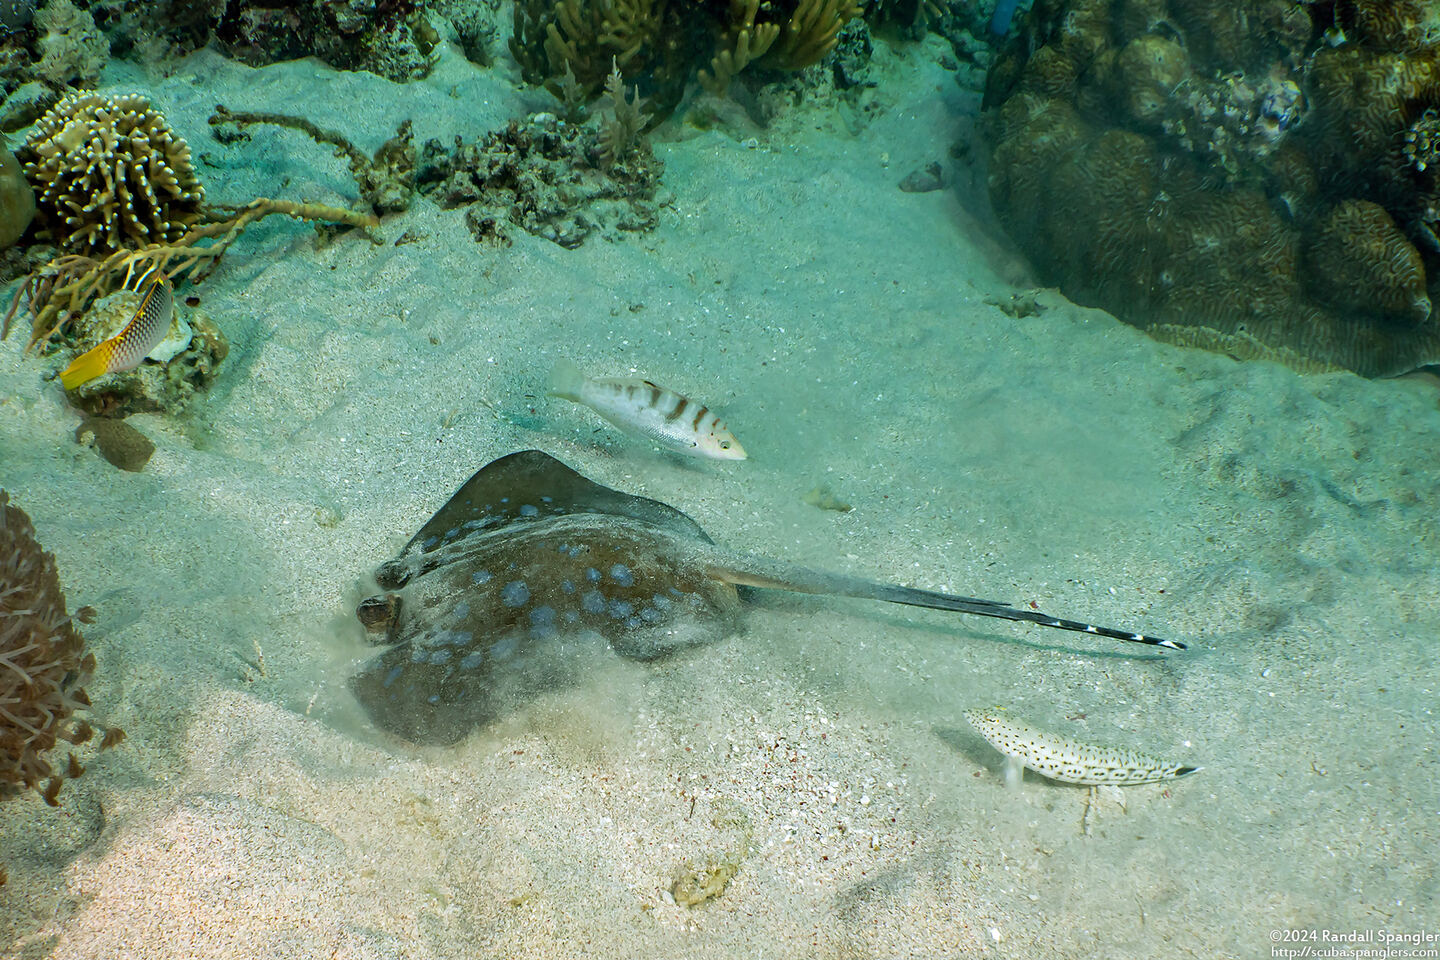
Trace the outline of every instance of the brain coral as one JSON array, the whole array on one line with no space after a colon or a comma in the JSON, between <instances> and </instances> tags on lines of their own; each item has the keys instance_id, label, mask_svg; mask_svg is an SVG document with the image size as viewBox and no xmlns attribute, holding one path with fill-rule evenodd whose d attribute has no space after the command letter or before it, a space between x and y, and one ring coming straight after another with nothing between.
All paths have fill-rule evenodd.
<instances>
[{"instance_id":1,"label":"brain coral","mask_svg":"<svg viewBox=\"0 0 1440 960\"><path fill-rule=\"evenodd\" d=\"M1432 312L1440 249L1440 5L1418 0L1235 0L1036 0L1015 41L998 57L987 81L985 107L993 148L989 191L1000 220L1043 275L1075 299L1104 308L1166 340L1280 360L1305 369L1347 368L1368 376L1393 375L1440 361L1440 319Z\"/></svg>"},{"instance_id":2,"label":"brain coral","mask_svg":"<svg viewBox=\"0 0 1440 960\"><path fill-rule=\"evenodd\" d=\"M53 556L38 546L28 516L10 503L6 492L0 489L0 801L14 796L26 789L42 789L47 802L54 804L63 779L80 775L81 769L73 753L65 772L54 770L45 755L62 739L76 744L89 739L93 732L88 723L73 716L91 703L83 687L96 665L68 615ZM105 737L107 746L119 732L114 730Z\"/></svg>"},{"instance_id":3,"label":"brain coral","mask_svg":"<svg viewBox=\"0 0 1440 960\"><path fill-rule=\"evenodd\" d=\"M179 237L197 220L204 193L193 168L188 143L179 138L147 98L137 95L111 97L79 92L63 98L42 117L18 154L35 193L40 236L53 240L68 252L94 255Z\"/></svg>"}]
</instances>

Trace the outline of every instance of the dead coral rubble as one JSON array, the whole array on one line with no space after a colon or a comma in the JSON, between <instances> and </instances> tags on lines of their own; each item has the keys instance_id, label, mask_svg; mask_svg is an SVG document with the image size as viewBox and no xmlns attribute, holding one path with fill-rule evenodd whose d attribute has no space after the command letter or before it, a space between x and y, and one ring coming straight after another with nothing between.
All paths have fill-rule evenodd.
<instances>
[{"instance_id":1,"label":"dead coral rubble","mask_svg":"<svg viewBox=\"0 0 1440 960\"><path fill-rule=\"evenodd\" d=\"M1368 0L1202 2L1198 0L1037 0L1019 32L989 73L985 104L993 145L990 191L999 218L1045 278L1074 299L1109 310L1159 337L1234 353L1234 344L1307 369L1341 366L1368 376L1393 375L1440 361L1440 320L1433 311L1440 260L1440 169L1432 165L1440 129L1440 18L1433 3Z\"/></svg>"},{"instance_id":2,"label":"dead coral rubble","mask_svg":"<svg viewBox=\"0 0 1440 960\"><path fill-rule=\"evenodd\" d=\"M502 220L568 248L577 247L596 231L607 237L652 229L658 221L657 189L664 165L636 133L642 123L638 105L630 101L625 119L580 125L567 122L549 114L536 114L468 145L458 139L451 152L432 139L424 147L419 176L421 192L432 194L443 208L470 205L467 218L478 239L505 242Z\"/></svg>"},{"instance_id":3,"label":"dead coral rubble","mask_svg":"<svg viewBox=\"0 0 1440 960\"><path fill-rule=\"evenodd\" d=\"M96 730L81 715L91 704L84 688L95 668L95 657L87 651L66 607L53 556L38 545L29 516L9 503L8 493L0 489L0 800L11 799L26 790L39 790L47 803L55 806L62 783L84 772L73 751L62 769L48 755L61 741L79 745L91 739ZM124 733L112 728L102 738L101 749L119 743Z\"/></svg>"}]
</instances>

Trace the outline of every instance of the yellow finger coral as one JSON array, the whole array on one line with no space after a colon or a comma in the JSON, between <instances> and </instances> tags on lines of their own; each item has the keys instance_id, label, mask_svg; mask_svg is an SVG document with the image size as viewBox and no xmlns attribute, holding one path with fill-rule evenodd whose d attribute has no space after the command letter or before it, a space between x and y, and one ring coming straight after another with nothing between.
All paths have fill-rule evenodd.
<instances>
[{"instance_id":1,"label":"yellow finger coral","mask_svg":"<svg viewBox=\"0 0 1440 960\"><path fill-rule=\"evenodd\" d=\"M61 99L39 121L19 153L27 178L36 191L37 219L41 234L71 253L94 255L178 238L198 220L204 192L192 166L189 148L145 97L137 95L112 97L80 92Z\"/></svg>"}]
</instances>

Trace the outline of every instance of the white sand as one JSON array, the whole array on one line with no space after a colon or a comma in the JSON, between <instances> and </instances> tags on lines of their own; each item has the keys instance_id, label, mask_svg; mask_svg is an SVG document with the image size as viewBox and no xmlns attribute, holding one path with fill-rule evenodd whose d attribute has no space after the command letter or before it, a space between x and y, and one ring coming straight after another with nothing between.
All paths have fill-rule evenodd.
<instances>
[{"instance_id":1,"label":"white sand","mask_svg":"<svg viewBox=\"0 0 1440 960\"><path fill-rule=\"evenodd\" d=\"M1440 809L1435 720L1440 414L1433 385L1294 373L1158 344L1107 316L1045 294L1041 315L1015 320L983 301L1011 294L1016 267L966 209L968 188L906 195L895 184L969 131L974 101L922 56L888 64L871 121L823 105L791 117L753 149L713 131L659 146L674 202L653 234L567 251L517 230L510 249L476 245L456 212L423 201L382 226L383 246L352 234L320 250L307 227L270 221L250 231L199 292L233 349L210 400L181 418L135 417L160 448L144 474L123 474L69 439L77 418L16 335L0 347L0 479L57 555L71 604L95 603L96 709L131 734L47 809L35 796L0 805L0 954L24 958L859 957L1269 957L1272 928L1434 930ZM1188 654L1153 657L1115 641L848 601L770 596L749 614L746 634L650 668L623 663L447 750L414 751L368 727L343 686L364 648L350 623L358 586L481 464L527 446L544 448L600 482L676 504L722 542L824 567L983 596L1189 641ZM403 87L302 62L254 71L200 53L169 79L113 73L108 89L147 89L196 151L213 200L239 202L260 194L348 204L355 191L342 162L297 134L255 127L250 144L228 148L208 138L208 108L295 109L373 149L412 116L418 138L474 136L548 100L449 54L431 79ZM1018 796L1002 788L998 757L960 718L965 707L997 703L1056 731L1202 764L1202 773L1102 806L1083 836L1085 790L1028 778ZM641 372L720 407L754 459L740 465L677 465L569 405L534 399L560 354L602 374ZM681 869L739 860L723 896L691 909L667 896ZM855 506L842 515L801 502L821 482Z\"/></svg>"}]
</instances>

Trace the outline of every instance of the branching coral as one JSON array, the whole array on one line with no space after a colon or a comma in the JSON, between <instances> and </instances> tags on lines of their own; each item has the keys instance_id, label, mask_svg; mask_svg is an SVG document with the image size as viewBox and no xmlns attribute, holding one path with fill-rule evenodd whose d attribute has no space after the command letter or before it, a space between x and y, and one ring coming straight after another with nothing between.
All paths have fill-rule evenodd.
<instances>
[{"instance_id":1,"label":"branching coral","mask_svg":"<svg viewBox=\"0 0 1440 960\"><path fill-rule=\"evenodd\" d=\"M790 17L786 20L778 42L770 48L766 58L767 64L782 70L798 70L817 62L833 50L840 30L848 21L859 14L861 8L852 0L800 0Z\"/></svg>"},{"instance_id":2,"label":"branching coral","mask_svg":"<svg viewBox=\"0 0 1440 960\"><path fill-rule=\"evenodd\" d=\"M136 95L115 97L81 93L65 97L42 117L19 153L27 177L36 190L37 219L42 237L52 239L65 250L84 255L104 254L124 247L176 239L198 220L204 193L191 164L189 148L145 97Z\"/></svg>"},{"instance_id":3,"label":"branching coral","mask_svg":"<svg viewBox=\"0 0 1440 960\"><path fill-rule=\"evenodd\" d=\"M31 319L29 349L49 340L72 318L83 312L93 299L126 286L157 268L166 272L173 282L195 273L200 266L214 264L250 224L271 214L284 214L301 220L334 222L354 226L376 226L376 217L330 206L261 198L238 208L214 212L217 219L194 227L172 242L151 244L135 249L121 249L102 258L70 253L56 258L28 277L13 297L0 330L0 340L6 336L23 299Z\"/></svg>"},{"instance_id":4,"label":"branching coral","mask_svg":"<svg viewBox=\"0 0 1440 960\"><path fill-rule=\"evenodd\" d=\"M753 61L765 55L780 34L782 28L776 23L755 23L760 0L730 0L730 23L719 43L719 48L710 62L710 70L698 70L698 82L717 95L722 95L728 87L731 79Z\"/></svg>"},{"instance_id":5,"label":"branching coral","mask_svg":"<svg viewBox=\"0 0 1440 960\"><path fill-rule=\"evenodd\" d=\"M91 704L84 688L95 668L95 657L84 650L84 642L67 611L53 556L38 545L28 515L9 503L8 493L0 489L0 800L11 798L27 789L41 790L47 803L55 806L62 782L84 772L73 752L64 770L57 770L46 755L62 741L78 744L89 740L95 733L90 723L75 716ZM114 728L105 734L101 747L116 744L124 734Z\"/></svg>"},{"instance_id":6,"label":"branching coral","mask_svg":"<svg viewBox=\"0 0 1440 960\"><path fill-rule=\"evenodd\" d=\"M605 90L610 109L608 117L602 120L599 143L599 154L602 161L608 168L627 157L635 148L642 131L651 117L639 100L637 89L634 100L627 99L626 87L617 66L607 79Z\"/></svg>"},{"instance_id":7,"label":"branching coral","mask_svg":"<svg viewBox=\"0 0 1440 960\"><path fill-rule=\"evenodd\" d=\"M568 68L589 96L600 90L613 63L629 73L633 61L654 45L661 29L666 0L559 0L552 4L541 2L518 2L515 7L515 24L510 46L527 82L557 84Z\"/></svg>"},{"instance_id":8,"label":"branching coral","mask_svg":"<svg viewBox=\"0 0 1440 960\"><path fill-rule=\"evenodd\" d=\"M317 142L335 147L337 155L346 159L363 198L380 214L402 211L408 208L414 190L416 157L410 121L404 121L397 130L396 136L386 142L369 158L341 133L319 127L304 117L268 112L236 112L218 104L208 122L213 126L228 124L242 127L253 124L272 124L302 132Z\"/></svg>"},{"instance_id":9,"label":"branching coral","mask_svg":"<svg viewBox=\"0 0 1440 960\"><path fill-rule=\"evenodd\" d=\"M202 207L203 191L191 167L189 149L145 98L137 96L110 98L81 93L61 100L42 118L26 147L26 172L40 193L37 216L66 251L29 276L17 290L0 325L0 338L6 336L23 299L31 320L30 349L50 339L92 302L158 267L174 281L194 276L202 265L215 263L251 223L273 214L358 226L376 226L375 216L318 204L261 198L239 207ZM358 160L367 170L384 166L393 149L388 143L372 162L350 146L352 167ZM317 138L344 138L311 127Z\"/></svg>"},{"instance_id":10,"label":"branching coral","mask_svg":"<svg viewBox=\"0 0 1440 960\"><path fill-rule=\"evenodd\" d=\"M834 49L841 27L860 12L855 0L730 0L727 4L665 0L517 0L511 49L527 82L544 83L558 94L561 79L568 68L589 96L599 90L613 60L627 81L641 82L659 114L672 109L689 78L695 73L706 88L722 93L732 78L756 61L772 69L797 70L819 61Z\"/></svg>"}]
</instances>

